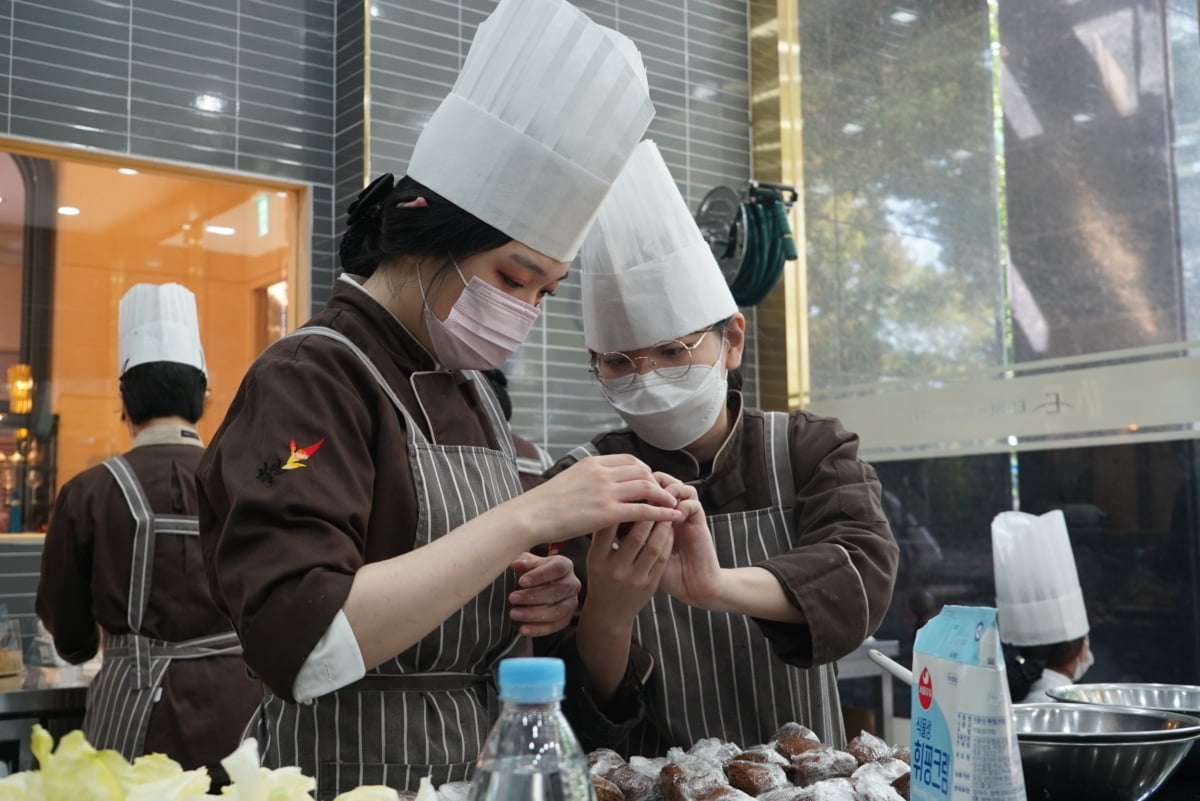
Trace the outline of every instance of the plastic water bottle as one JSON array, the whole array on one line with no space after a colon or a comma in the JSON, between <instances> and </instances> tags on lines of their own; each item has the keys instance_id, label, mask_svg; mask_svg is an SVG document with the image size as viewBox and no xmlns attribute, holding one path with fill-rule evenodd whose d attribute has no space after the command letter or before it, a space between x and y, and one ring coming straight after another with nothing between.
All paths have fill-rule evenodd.
<instances>
[{"instance_id":1,"label":"plastic water bottle","mask_svg":"<svg viewBox=\"0 0 1200 801\"><path fill-rule=\"evenodd\" d=\"M565 683L565 668L562 660L551 658L514 658L501 661L499 669L499 687L502 710L483 747L467 801L595 801L586 758L560 707Z\"/></svg>"}]
</instances>

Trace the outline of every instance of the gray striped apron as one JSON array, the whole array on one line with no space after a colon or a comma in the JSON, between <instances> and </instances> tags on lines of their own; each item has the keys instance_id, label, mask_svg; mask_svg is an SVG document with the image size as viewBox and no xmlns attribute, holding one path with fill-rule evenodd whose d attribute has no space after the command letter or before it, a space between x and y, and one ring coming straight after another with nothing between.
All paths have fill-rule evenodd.
<instances>
[{"instance_id":1,"label":"gray striped apron","mask_svg":"<svg viewBox=\"0 0 1200 801\"><path fill-rule=\"evenodd\" d=\"M659 591L639 614L633 638L654 657L656 665L646 687L646 719L629 735L625 753L658 757L672 746L688 747L705 737L718 737L746 746L767 742L782 724L793 721L812 728L823 741L840 747L846 742L834 667L831 663L808 670L783 664L757 624L746 615L711 612L688 606ZM769 507L706 518L721 567L749 567L794 548L792 505L795 496L786 413L764 413L764 457L771 479ZM597 453L589 443L571 453L577 458Z\"/></svg>"},{"instance_id":2,"label":"gray striped apron","mask_svg":"<svg viewBox=\"0 0 1200 801\"><path fill-rule=\"evenodd\" d=\"M490 679L499 660L523 645L516 625L508 617L507 595L517 587L515 574L506 570L494 583L411 648L368 672L362 680L305 704L288 703L268 693L246 733L257 736L267 768L295 765L317 780L317 797L324 800L363 784L381 784L416 791L420 778L429 775L435 785L468 779L499 707ZM431 443L368 356L341 333L324 327L304 327L288 336L322 335L343 344L366 366L404 420L419 511L415 547L421 547L520 492L514 449L499 405L484 376L471 370L460 374L473 381L503 450Z\"/></svg>"},{"instance_id":3,"label":"gray striped apron","mask_svg":"<svg viewBox=\"0 0 1200 801\"><path fill-rule=\"evenodd\" d=\"M119 635L103 632L103 665L89 687L83 730L89 742L98 749L115 749L129 761L143 754L145 735L151 711L160 694L164 676L172 660L242 654L241 645L233 631L183 641L169 642L146 637L141 631L150 593L156 536L198 536L198 520L195 516L157 515L151 508L140 482L124 457L118 456L104 462L123 493L135 522L127 616L130 633Z\"/></svg>"}]
</instances>

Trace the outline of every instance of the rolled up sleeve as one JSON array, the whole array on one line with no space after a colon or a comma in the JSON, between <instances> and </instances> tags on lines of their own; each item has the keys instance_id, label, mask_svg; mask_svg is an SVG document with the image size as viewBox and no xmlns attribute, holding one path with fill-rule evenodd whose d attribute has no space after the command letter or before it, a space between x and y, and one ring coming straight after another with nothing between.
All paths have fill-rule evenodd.
<instances>
[{"instance_id":1,"label":"rolled up sleeve","mask_svg":"<svg viewBox=\"0 0 1200 801\"><path fill-rule=\"evenodd\" d=\"M800 625L758 620L780 658L801 668L833 662L854 650L879 627L890 603L898 564L898 548L881 506L881 486L873 467L858 458L858 436L846 431L838 421L797 412L791 415L792 466L797 490L793 508L794 548L759 564L776 576L790 602L802 612L806 621Z\"/></svg>"}]
</instances>

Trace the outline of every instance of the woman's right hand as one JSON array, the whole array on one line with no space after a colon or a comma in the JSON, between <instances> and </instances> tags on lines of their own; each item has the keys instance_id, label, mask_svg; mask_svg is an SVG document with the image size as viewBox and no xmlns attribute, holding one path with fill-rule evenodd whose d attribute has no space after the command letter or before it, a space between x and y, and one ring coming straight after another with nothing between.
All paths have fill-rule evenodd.
<instances>
[{"instance_id":1,"label":"woman's right hand","mask_svg":"<svg viewBox=\"0 0 1200 801\"><path fill-rule=\"evenodd\" d=\"M584 615L601 615L610 625L629 626L657 590L664 571L669 562L674 542L674 528L671 522L636 522L627 527L629 532L620 537L618 531L628 526L612 526L601 530L593 535L587 558L588 593Z\"/></svg>"},{"instance_id":2,"label":"woman's right hand","mask_svg":"<svg viewBox=\"0 0 1200 801\"><path fill-rule=\"evenodd\" d=\"M530 545L557 542L611 527L624 522L683 522L684 516L675 509L677 498L662 487L649 467L632 455L612 454L586 457L541 485L509 501L523 509L528 530L534 538Z\"/></svg>"}]
</instances>

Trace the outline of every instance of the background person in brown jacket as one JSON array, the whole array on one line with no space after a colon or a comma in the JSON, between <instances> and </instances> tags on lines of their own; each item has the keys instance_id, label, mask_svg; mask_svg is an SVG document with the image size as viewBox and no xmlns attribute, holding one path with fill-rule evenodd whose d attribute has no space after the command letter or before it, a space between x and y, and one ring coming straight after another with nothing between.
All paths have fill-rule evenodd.
<instances>
[{"instance_id":1,"label":"background person in brown jacket","mask_svg":"<svg viewBox=\"0 0 1200 801\"><path fill-rule=\"evenodd\" d=\"M839 746L846 743L833 664L876 630L890 602L899 553L880 504L881 488L873 468L857 458L858 439L835 420L799 411L783 414L745 408L742 395L727 382L742 360L745 321L654 143L643 141L614 185L581 252L585 333L593 373L606 397L630 428L600 435L559 462L558 470L589 454L629 454L693 487L704 509L681 524L636 524L624 535L612 527L596 532L584 559L577 543L567 543L586 572L586 592L574 643L575 676L611 723L608 730L593 728L591 717L578 726L591 745L611 745L627 755L661 755L671 746L689 747L701 738L717 737L747 746L767 741L783 723L794 721L811 727L824 741Z\"/></svg>"},{"instance_id":2,"label":"background person in brown jacket","mask_svg":"<svg viewBox=\"0 0 1200 801\"><path fill-rule=\"evenodd\" d=\"M132 286L120 303L119 373L123 415L134 441L131 451L86 470L66 483L57 497L46 534L36 608L62 657L77 664L93 658L103 640L103 665L90 687L83 730L95 748L119 750L128 760L145 753L162 752L189 769L205 765L219 785L225 780L218 761L233 751L263 692L261 682L249 678L235 633L210 596L198 536L195 472L204 448L195 427L204 407L206 376L193 293L178 284Z\"/></svg>"}]
</instances>

